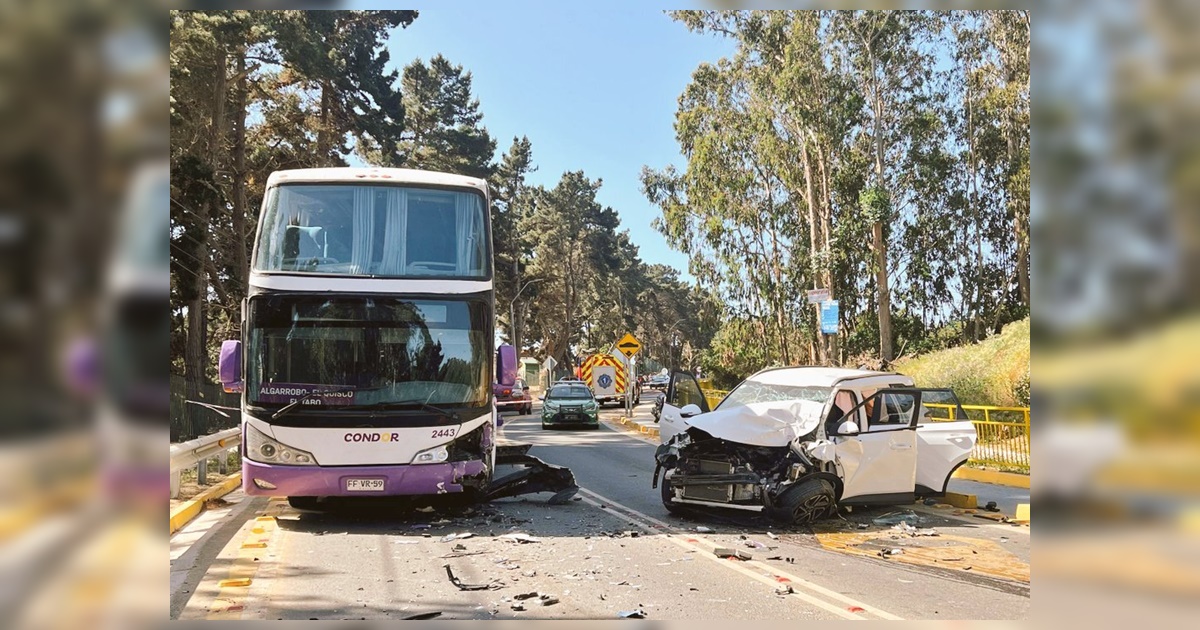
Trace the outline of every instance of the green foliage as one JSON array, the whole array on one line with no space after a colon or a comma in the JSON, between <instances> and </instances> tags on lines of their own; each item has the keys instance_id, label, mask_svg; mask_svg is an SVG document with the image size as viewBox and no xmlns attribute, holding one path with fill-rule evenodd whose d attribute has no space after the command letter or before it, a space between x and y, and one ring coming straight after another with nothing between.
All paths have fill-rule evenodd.
<instances>
[{"instance_id":1,"label":"green foliage","mask_svg":"<svg viewBox=\"0 0 1200 630\"><path fill-rule=\"evenodd\" d=\"M949 387L955 390L962 404L975 404L1005 406L1028 406L1030 397L1030 319L1026 319L1008 324L1001 332L975 344L956 347L896 361L895 371L911 376L920 387Z\"/></svg>"}]
</instances>

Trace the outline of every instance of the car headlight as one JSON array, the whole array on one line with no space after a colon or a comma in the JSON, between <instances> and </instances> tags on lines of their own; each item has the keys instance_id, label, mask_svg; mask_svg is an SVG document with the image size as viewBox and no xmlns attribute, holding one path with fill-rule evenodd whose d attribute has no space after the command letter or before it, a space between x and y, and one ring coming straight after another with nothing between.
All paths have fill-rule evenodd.
<instances>
[{"instance_id":1,"label":"car headlight","mask_svg":"<svg viewBox=\"0 0 1200 630\"><path fill-rule=\"evenodd\" d=\"M315 457L310 453L282 443L268 436L251 425L247 424L245 433L246 437L246 454L249 459L263 463L287 465L318 465Z\"/></svg>"},{"instance_id":2,"label":"car headlight","mask_svg":"<svg viewBox=\"0 0 1200 630\"><path fill-rule=\"evenodd\" d=\"M585 411L591 411L597 409L597 404L593 401L589 401L582 406Z\"/></svg>"},{"instance_id":3,"label":"car headlight","mask_svg":"<svg viewBox=\"0 0 1200 630\"><path fill-rule=\"evenodd\" d=\"M446 461L449 457L449 452L446 445L441 445L417 453L412 460L411 464L422 464L441 463Z\"/></svg>"},{"instance_id":4,"label":"car headlight","mask_svg":"<svg viewBox=\"0 0 1200 630\"><path fill-rule=\"evenodd\" d=\"M553 412L557 412L559 404L550 401L546 401L543 406L546 411Z\"/></svg>"}]
</instances>

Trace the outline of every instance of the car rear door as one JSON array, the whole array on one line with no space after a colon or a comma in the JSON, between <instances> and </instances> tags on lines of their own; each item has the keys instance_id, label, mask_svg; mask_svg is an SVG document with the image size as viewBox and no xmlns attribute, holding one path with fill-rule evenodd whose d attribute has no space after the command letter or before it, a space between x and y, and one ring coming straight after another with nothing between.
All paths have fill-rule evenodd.
<instances>
[{"instance_id":1,"label":"car rear door","mask_svg":"<svg viewBox=\"0 0 1200 630\"><path fill-rule=\"evenodd\" d=\"M837 460L842 470L843 485L842 500L854 503L876 503L887 504L911 501L914 493L917 460L916 437L916 422L920 399L920 390L895 388L879 390L848 413L839 421L831 438L836 446ZM858 425L858 431L847 433L840 432L851 421Z\"/></svg>"},{"instance_id":2,"label":"car rear door","mask_svg":"<svg viewBox=\"0 0 1200 630\"><path fill-rule=\"evenodd\" d=\"M660 442L666 443L673 435L687 429L689 425L680 410L690 404L695 404L700 408L702 413L707 413L709 409L707 402L694 376L688 372L677 371L672 374L664 397L659 419Z\"/></svg>"},{"instance_id":3,"label":"car rear door","mask_svg":"<svg viewBox=\"0 0 1200 630\"><path fill-rule=\"evenodd\" d=\"M976 430L954 393L948 389L921 389L921 412L916 430L917 444L917 466L915 484L915 491L920 494L944 494L948 480L953 471L967 461L976 441Z\"/></svg>"}]
</instances>

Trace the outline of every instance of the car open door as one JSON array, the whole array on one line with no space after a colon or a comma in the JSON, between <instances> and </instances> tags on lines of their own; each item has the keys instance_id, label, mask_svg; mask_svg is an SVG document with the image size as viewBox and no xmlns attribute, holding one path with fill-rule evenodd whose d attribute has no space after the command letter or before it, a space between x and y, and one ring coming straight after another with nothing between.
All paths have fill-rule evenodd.
<instances>
[{"instance_id":1,"label":"car open door","mask_svg":"<svg viewBox=\"0 0 1200 630\"><path fill-rule=\"evenodd\" d=\"M967 461L977 439L975 428L952 391L948 389L921 389L921 410L916 431L917 443L917 465L915 492L921 495L941 495L945 493L948 480L953 471Z\"/></svg>"},{"instance_id":2,"label":"car open door","mask_svg":"<svg viewBox=\"0 0 1200 630\"><path fill-rule=\"evenodd\" d=\"M916 424L921 395L920 390L892 388L879 390L848 413L838 422L831 438L835 445L844 485L841 500L845 502L891 504L913 501L917 463Z\"/></svg>"},{"instance_id":3,"label":"car open door","mask_svg":"<svg viewBox=\"0 0 1200 630\"><path fill-rule=\"evenodd\" d=\"M677 371L672 374L664 397L659 419L659 430L661 443L666 443L673 435L689 428L686 418L696 415L693 410L685 416L682 409L692 404L699 408L699 413L707 413L709 409L707 402L694 376L688 372Z\"/></svg>"}]
</instances>

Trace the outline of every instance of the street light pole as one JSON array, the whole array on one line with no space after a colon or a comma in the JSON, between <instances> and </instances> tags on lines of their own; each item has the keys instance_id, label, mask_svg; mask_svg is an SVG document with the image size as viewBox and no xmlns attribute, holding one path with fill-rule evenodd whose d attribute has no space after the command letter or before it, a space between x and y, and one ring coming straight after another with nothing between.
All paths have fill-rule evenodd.
<instances>
[{"instance_id":1,"label":"street light pole","mask_svg":"<svg viewBox=\"0 0 1200 630\"><path fill-rule=\"evenodd\" d=\"M521 351L521 341L517 337L517 325L515 317L515 311L514 307L515 303L525 288L537 282L544 280L544 278L536 278L528 281L521 286L510 303L510 331L512 338L511 340L519 356Z\"/></svg>"}]
</instances>

